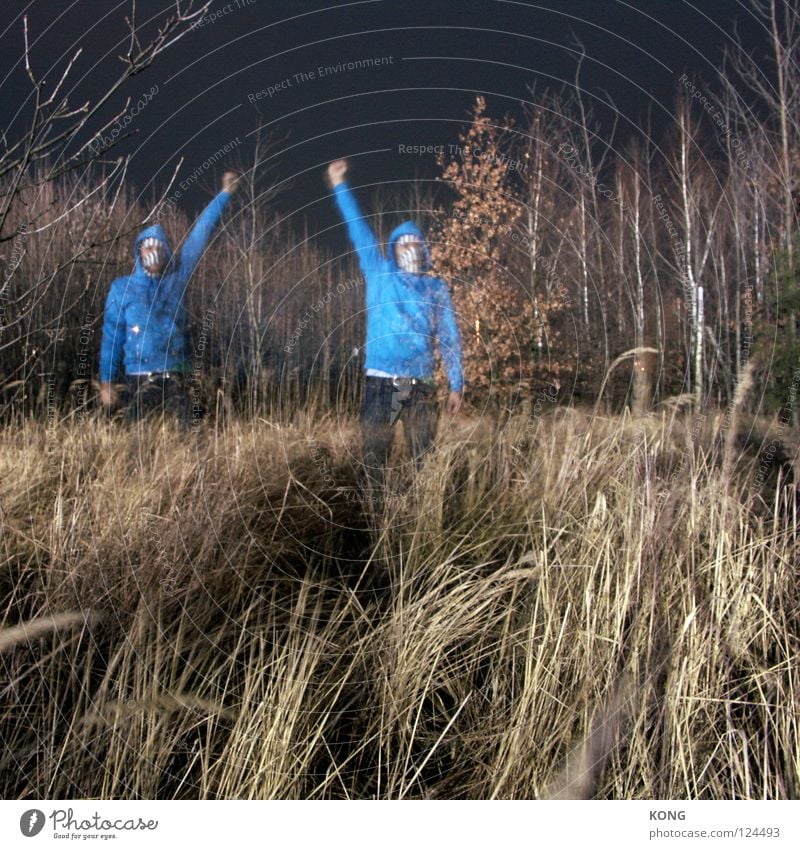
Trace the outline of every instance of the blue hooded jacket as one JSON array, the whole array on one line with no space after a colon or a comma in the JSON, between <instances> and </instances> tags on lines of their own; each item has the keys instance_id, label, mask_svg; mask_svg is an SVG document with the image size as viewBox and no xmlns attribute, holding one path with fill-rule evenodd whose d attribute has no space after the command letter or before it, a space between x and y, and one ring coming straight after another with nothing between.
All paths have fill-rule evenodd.
<instances>
[{"instance_id":1,"label":"blue hooded jacket","mask_svg":"<svg viewBox=\"0 0 800 849\"><path fill-rule=\"evenodd\" d=\"M114 279L106 299L100 355L99 378L100 382L111 382L116 378L123 356L125 373L131 375L139 373L188 370L187 354L185 294L188 281L200 260L210 238L230 200L230 195L224 191L218 194L201 214L185 241L178 257L172 253L166 233L160 225L148 226L137 236L134 247L135 268L132 274ZM141 263L139 249L143 240L150 237L160 239L167 247L168 263L161 275L157 277L148 276Z\"/></svg>"},{"instance_id":2,"label":"blue hooded jacket","mask_svg":"<svg viewBox=\"0 0 800 849\"><path fill-rule=\"evenodd\" d=\"M332 189L334 197L356 251L366 283L366 367L402 377L432 378L435 368L435 342L437 338L452 392L463 390L461 341L447 284L442 280L429 274L412 274L399 269L395 257L395 244L400 236L410 233L424 242L424 234L413 221L406 221L392 231L385 256L376 236L366 222L351 189L344 181Z\"/></svg>"}]
</instances>

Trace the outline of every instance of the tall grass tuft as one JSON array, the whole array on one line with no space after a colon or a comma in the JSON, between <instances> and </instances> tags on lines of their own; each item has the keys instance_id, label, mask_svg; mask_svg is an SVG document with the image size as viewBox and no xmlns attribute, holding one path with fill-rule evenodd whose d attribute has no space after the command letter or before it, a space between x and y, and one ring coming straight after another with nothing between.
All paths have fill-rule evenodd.
<instances>
[{"instance_id":1,"label":"tall grass tuft","mask_svg":"<svg viewBox=\"0 0 800 849\"><path fill-rule=\"evenodd\" d=\"M798 525L789 487L774 491L772 512L754 510L753 464L731 458L726 476L712 441L680 414L613 419L560 410L546 417L460 423L444 432L440 445L417 478L398 468L382 509L361 501L353 452L355 422L321 417L280 424L230 422L187 435L154 425L127 430L99 422L5 429L0 450L2 632L0 716L2 793L5 797L184 798L790 798L800 793L798 729ZM95 614L72 625L75 610Z\"/></svg>"}]
</instances>

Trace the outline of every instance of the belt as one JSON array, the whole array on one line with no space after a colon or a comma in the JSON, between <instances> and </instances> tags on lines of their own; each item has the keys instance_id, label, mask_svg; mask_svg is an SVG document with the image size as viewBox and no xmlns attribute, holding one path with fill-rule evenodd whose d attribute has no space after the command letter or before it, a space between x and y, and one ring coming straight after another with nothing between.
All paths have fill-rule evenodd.
<instances>
[{"instance_id":1,"label":"belt","mask_svg":"<svg viewBox=\"0 0 800 849\"><path fill-rule=\"evenodd\" d=\"M428 379L409 377L401 377L396 375L392 377L384 377L372 375L366 375L366 380L391 382L392 386L399 388L409 387L417 385L432 388L436 387L435 381Z\"/></svg>"},{"instance_id":2,"label":"belt","mask_svg":"<svg viewBox=\"0 0 800 849\"><path fill-rule=\"evenodd\" d=\"M185 375L181 372L176 372L165 371L161 372L152 372L128 374L127 377L132 379L145 380L152 383L157 381L182 379Z\"/></svg>"}]
</instances>

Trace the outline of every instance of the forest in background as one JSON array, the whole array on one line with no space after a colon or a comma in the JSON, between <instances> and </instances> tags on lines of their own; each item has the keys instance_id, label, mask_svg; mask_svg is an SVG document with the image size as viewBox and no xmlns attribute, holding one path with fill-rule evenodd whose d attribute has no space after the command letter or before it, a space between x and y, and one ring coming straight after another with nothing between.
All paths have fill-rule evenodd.
<instances>
[{"instance_id":1,"label":"forest in background","mask_svg":"<svg viewBox=\"0 0 800 849\"><path fill-rule=\"evenodd\" d=\"M468 398L476 408L506 408L545 393L550 400L644 411L670 398L697 408L730 404L741 369L752 360L762 390L752 402L759 412L775 412L794 399L798 375L797 205L800 167L798 21L795 4L757 6L773 36L768 64L743 52L729 52L716 80L677 79L673 122L659 139L647 127L602 136L580 89L580 62L574 87L556 93L531 89L524 124L491 114L481 95L461 135L439 153L440 187L413 181L390 200L385 191L358 191L367 214L383 236L402 217L416 217L428 226L437 272L450 283L464 340ZM69 156L54 160L56 128L76 119L58 114L54 101L36 120L30 136L2 154L0 173L5 188L0 216L0 407L5 415L65 415L92 405L104 299L111 280L131 271L133 238L144 223L162 222L178 245L191 223L180 209L177 177L156 203L147 206L125 179L125 161L108 164L114 131L106 128ZM341 228L342 250L333 252L311 233L291 231L274 207L281 180L263 164L275 155L275 139L259 133L249 149L232 154L247 184L189 286L193 369L209 407L265 412L301 401L354 404L359 392L363 335L363 279Z\"/></svg>"}]
</instances>

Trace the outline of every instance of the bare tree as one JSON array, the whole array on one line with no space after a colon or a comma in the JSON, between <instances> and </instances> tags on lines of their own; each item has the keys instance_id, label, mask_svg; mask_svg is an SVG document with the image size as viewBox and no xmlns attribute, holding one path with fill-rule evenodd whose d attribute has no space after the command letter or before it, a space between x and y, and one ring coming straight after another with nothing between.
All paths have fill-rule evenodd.
<instances>
[{"instance_id":1,"label":"bare tree","mask_svg":"<svg viewBox=\"0 0 800 849\"><path fill-rule=\"evenodd\" d=\"M564 207L559 196L568 182L568 167L560 153L559 141L563 136L563 108L557 97L547 95L537 96L535 90L531 89L531 104L526 111L527 127L521 146L522 153L519 169L521 195L525 201L523 213L513 226L519 235L519 243L525 250L527 267L524 271L533 306L536 362L541 363L545 356L545 338L548 328L548 317L553 300L553 280L557 278L557 256L553 236L558 236L557 221L558 210ZM565 292L561 291L558 298L563 304Z\"/></svg>"},{"instance_id":2,"label":"bare tree","mask_svg":"<svg viewBox=\"0 0 800 849\"><path fill-rule=\"evenodd\" d=\"M45 89L46 83L34 69L29 45L28 18L23 16L23 62L33 92L26 104L28 110L27 127L15 141L4 132L0 138L0 179L3 183L0 205L0 242L15 238L13 233L8 233L6 224L13 205L26 188L57 179L61 175L98 160L125 136L115 136L102 149L93 143L98 136L102 136L116 124L130 106L130 97L114 116L104 123L87 139L70 150L69 146L118 93L127 80L149 67L157 57L181 39L210 7L212 0L203 3L194 11L192 0L183 5L176 0L175 11L158 27L156 35L143 44L140 40L136 22L136 3L132 0L132 14L126 19L130 34L127 52L119 57L123 67L94 100L74 107L65 92L70 75L84 48L79 48L67 62L58 81L48 94ZM46 169L35 171L31 167L52 160L56 161Z\"/></svg>"},{"instance_id":3,"label":"bare tree","mask_svg":"<svg viewBox=\"0 0 800 849\"><path fill-rule=\"evenodd\" d=\"M635 282L631 287L633 309L635 350L644 349L645 332L645 286L643 260L644 234L643 213L643 201L646 190L646 167L644 163L646 156L635 141L631 146L628 158L628 186L624 185L624 172L618 168L618 185L620 228L620 259L623 280L627 277L624 273L624 251L623 238L626 229L623 225L626 218L632 244L631 276ZM635 415L643 415L649 406L652 395L651 374L651 357L642 356L634 361L633 390L633 411Z\"/></svg>"},{"instance_id":4,"label":"bare tree","mask_svg":"<svg viewBox=\"0 0 800 849\"><path fill-rule=\"evenodd\" d=\"M253 149L251 162L241 161L235 164L241 176L244 205L234 221L226 227L229 248L233 253L231 279L225 283L229 291L233 284L234 309L238 314L236 322L241 361L246 373L248 407L251 413L263 404L269 375L266 367L267 329L274 336L277 328L276 304L277 298L270 285L275 275L274 261L269 263L270 254L264 249L265 244L274 244L283 232L278 219L271 207L272 202L279 192L289 187L285 180L282 184L274 174L274 157L283 139L277 139L266 133L260 125L253 135ZM239 292L235 284L243 288ZM286 261L282 256L277 261Z\"/></svg>"},{"instance_id":5,"label":"bare tree","mask_svg":"<svg viewBox=\"0 0 800 849\"><path fill-rule=\"evenodd\" d=\"M753 15L763 23L770 40L769 65L752 55L739 44L726 57L726 65L721 77L732 102L728 113L739 119L741 125L757 129L767 143L760 153L769 155L779 189L782 213L781 246L792 265L797 224L794 198L800 186L800 163L797 152L800 147L800 128L796 119L800 105L800 15L797 0L749 0ZM756 120L759 109L766 109L769 119L765 122Z\"/></svg>"},{"instance_id":6,"label":"bare tree","mask_svg":"<svg viewBox=\"0 0 800 849\"><path fill-rule=\"evenodd\" d=\"M699 147L697 125L692 118L688 101L681 96L676 112L678 131L677 151L672 167L678 187L677 210L680 222L680 240L673 238L673 247L684 290L684 298L688 299L690 315L689 328L690 332L689 347L692 375L692 389L697 407L701 405L704 391L703 378L705 327L705 289L703 278L717 233L718 214L723 200L716 177L710 173L708 164Z\"/></svg>"}]
</instances>

